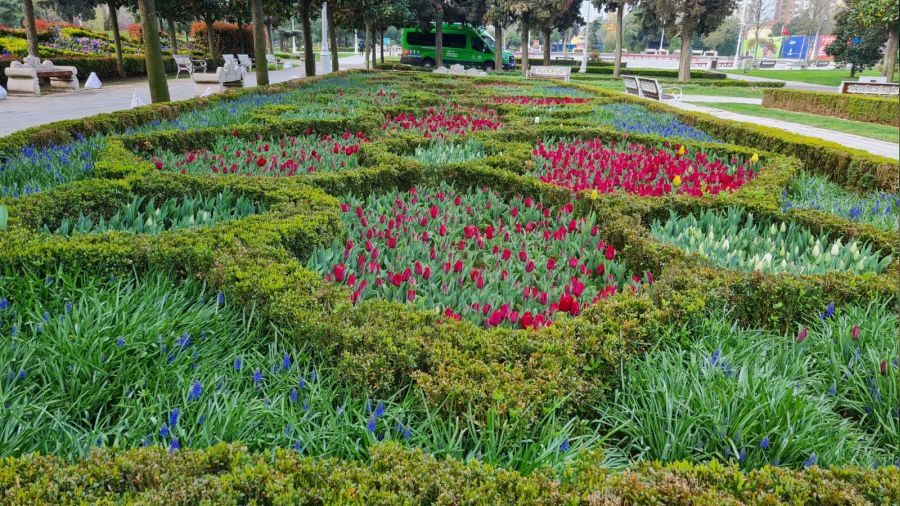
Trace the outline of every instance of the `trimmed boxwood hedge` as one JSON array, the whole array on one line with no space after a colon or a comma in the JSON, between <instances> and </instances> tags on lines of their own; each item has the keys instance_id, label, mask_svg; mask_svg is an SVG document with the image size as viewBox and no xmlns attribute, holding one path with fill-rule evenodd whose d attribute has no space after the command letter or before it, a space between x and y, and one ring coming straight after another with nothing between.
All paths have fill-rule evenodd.
<instances>
[{"instance_id":1,"label":"trimmed boxwood hedge","mask_svg":"<svg viewBox=\"0 0 900 506\"><path fill-rule=\"evenodd\" d=\"M69 463L47 455L6 458L0 465L0 489L5 500L15 504L155 504L162 501L171 504L478 504L507 505L622 504L645 505L672 504L720 505L772 504L898 504L900 472L893 466L878 469L836 468L826 470L815 467L798 472L770 466L745 473L735 467L713 462L702 465L645 463L617 473L603 467L597 454L571 463L558 478L543 470L526 475L474 461L435 458L417 450L407 450L392 442L373 446L369 462L308 458L286 449L257 455L237 445L219 445L202 451L184 450L172 455L160 448L146 448L123 451L97 450L82 460Z\"/></svg>"},{"instance_id":2,"label":"trimmed boxwood hedge","mask_svg":"<svg viewBox=\"0 0 900 506\"><path fill-rule=\"evenodd\" d=\"M765 107L834 117L852 120L896 126L900 126L900 101L897 97L889 98L883 98L850 94L844 94L795 90L765 90L762 105Z\"/></svg>"},{"instance_id":3,"label":"trimmed boxwood hedge","mask_svg":"<svg viewBox=\"0 0 900 506\"><path fill-rule=\"evenodd\" d=\"M484 144L488 157L461 164L427 167L408 157L425 139L407 134L362 146L359 169L286 178L195 175L159 172L141 155L153 148L185 149L206 146L218 135L283 135L307 128L320 133L334 132L347 125L272 120L264 125L109 137L96 162L96 179L75 182L29 197L1 200L9 209L9 229L0 234L0 265L9 270L73 267L101 275L163 268L181 277L199 279L224 292L232 302L257 308L261 316L284 330L284 338L307 344L358 396L385 397L411 385L420 388L428 404L449 418L472 411L481 424L489 414L537 422L549 406L562 402L561 414L585 415L617 386L622 364L659 343L663 330L730 302L739 322L782 329L833 302L840 304L883 298L897 303L897 261L884 274L808 276L740 272L713 268L698 258L652 238L646 224L671 208L680 213L739 205L764 218L794 220L818 231L870 241L881 251L898 255L897 236L834 216L826 220L814 211L781 212L777 196L805 164L796 159L749 146L688 143L686 147L747 156L758 152L763 167L758 177L733 194L650 198L618 194L577 198L575 213L598 212L602 234L633 271L651 270L656 278L653 288L637 294L625 293L587 308L578 318L561 318L551 327L529 332L487 328L445 319L436 312L379 300L352 305L346 288L331 284L301 265L313 250L343 236L337 196L352 192L359 195L445 181L460 187L488 186L507 196L524 193L556 205L572 198L568 191L524 176L536 141L547 135L656 143L666 140L567 120L564 126L550 119L535 126L526 107L503 105L503 129L470 135ZM233 446L167 456L158 449L99 452L79 464L66 465L53 458L27 457L5 460L0 475L7 497L21 498L21 502L87 500L79 494L103 494L103 498L125 501L164 496L172 500L223 502L294 500L293 490L305 490L307 500L372 502L481 500L493 495L536 503L549 493L561 502L602 500L720 503L721 499L740 501L870 500L885 497L884 484L896 479L896 471L859 469L795 472L769 468L747 474L723 466L645 465L625 473L611 473L590 463L571 468L559 482L538 472L526 478L473 463L440 462L418 453L386 445L374 451L371 464L310 460L279 453L275 468ZM114 232L65 238L35 232L42 224L80 213L102 216L136 195L167 197L227 190L266 205L266 213L205 228L172 231L153 236ZM84 128L110 133L250 92L244 89L227 95L153 106L35 128L5 140L5 150L63 141ZM276 92L318 81L320 77L254 90ZM472 82L442 83L441 92L453 96ZM425 90L435 77L424 73L403 73L404 78L420 81ZM629 99L622 94L599 93L594 103ZM721 130L746 135L746 128L723 124ZM483 98L466 98L464 105L484 104ZM63 479L73 488L45 486ZM88 491L79 484L81 479L95 480ZM482 482L474 472L489 472Z\"/></svg>"}]
</instances>

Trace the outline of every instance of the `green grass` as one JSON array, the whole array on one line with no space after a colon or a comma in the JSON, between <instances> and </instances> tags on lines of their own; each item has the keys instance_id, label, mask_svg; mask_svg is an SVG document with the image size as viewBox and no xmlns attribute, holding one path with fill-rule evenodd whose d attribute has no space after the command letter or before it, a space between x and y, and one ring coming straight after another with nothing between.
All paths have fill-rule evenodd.
<instances>
[{"instance_id":1,"label":"green grass","mask_svg":"<svg viewBox=\"0 0 900 506\"><path fill-rule=\"evenodd\" d=\"M698 104L706 107L710 107L753 116L797 123L840 132L853 134L884 141L897 143L900 136L900 129L894 126L849 120L825 116L766 108L760 105L750 104L715 102L706 102Z\"/></svg>"},{"instance_id":2,"label":"green grass","mask_svg":"<svg viewBox=\"0 0 900 506\"><path fill-rule=\"evenodd\" d=\"M857 73L851 79L849 69L807 70L749 70L743 73L746 75L764 78L780 80L800 82L838 87L842 81L857 80L860 75L865 76L879 76L880 72L876 70L868 70L861 73Z\"/></svg>"},{"instance_id":3,"label":"green grass","mask_svg":"<svg viewBox=\"0 0 900 506\"><path fill-rule=\"evenodd\" d=\"M803 173L782 193L782 209L801 208L822 210L855 222L866 223L890 231L897 231L900 217L900 198L896 193L874 192L864 196L851 192L832 182L823 176Z\"/></svg>"}]
</instances>

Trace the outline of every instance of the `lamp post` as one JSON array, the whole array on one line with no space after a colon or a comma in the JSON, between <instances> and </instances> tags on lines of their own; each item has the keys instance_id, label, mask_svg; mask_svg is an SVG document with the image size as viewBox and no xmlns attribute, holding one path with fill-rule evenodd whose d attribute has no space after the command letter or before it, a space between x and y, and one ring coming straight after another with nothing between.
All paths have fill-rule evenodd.
<instances>
[{"instance_id":1,"label":"lamp post","mask_svg":"<svg viewBox=\"0 0 900 506\"><path fill-rule=\"evenodd\" d=\"M331 56L328 44L328 30L327 11L328 7L327 2L324 2L322 8L322 38L320 60L320 73L323 74L331 73L333 69L331 63Z\"/></svg>"},{"instance_id":2,"label":"lamp post","mask_svg":"<svg viewBox=\"0 0 900 506\"><path fill-rule=\"evenodd\" d=\"M292 44L292 54L296 54L296 38L295 34L296 34L294 18L292 16L291 19L291 28L292 34L293 34L291 38Z\"/></svg>"},{"instance_id":3,"label":"lamp post","mask_svg":"<svg viewBox=\"0 0 900 506\"><path fill-rule=\"evenodd\" d=\"M587 69L589 56L588 55L588 50L590 33L591 19L590 21L592 5L593 4L589 3L587 4L587 8L588 6L586 20L587 22L585 30L585 38L583 48L583 52L581 64L579 71L579 73L586 73Z\"/></svg>"},{"instance_id":4,"label":"lamp post","mask_svg":"<svg viewBox=\"0 0 900 506\"><path fill-rule=\"evenodd\" d=\"M744 25L746 10L746 2L742 0L741 3L741 12L739 22L739 31L736 51L734 59L733 66L736 70L740 66L741 52L742 38L744 30Z\"/></svg>"}]
</instances>

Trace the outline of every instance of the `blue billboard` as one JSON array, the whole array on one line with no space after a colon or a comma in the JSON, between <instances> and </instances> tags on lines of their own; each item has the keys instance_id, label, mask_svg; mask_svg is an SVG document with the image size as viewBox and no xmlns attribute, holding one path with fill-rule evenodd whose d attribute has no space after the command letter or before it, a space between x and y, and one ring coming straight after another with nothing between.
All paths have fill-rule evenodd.
<instances>
[{"instance_id":1,"label":"blue billboard","mask_svg":"<svg viewBox=\"0 0 900 506\"><path fill-rule=\"evenodd\" d=\"M805 35L798 35L794 36L789 36L784 38L781 48L781 58L788 59L803 59L807 54L809 50L809 40L810 38Z\"/></svg>"}]
</instances>

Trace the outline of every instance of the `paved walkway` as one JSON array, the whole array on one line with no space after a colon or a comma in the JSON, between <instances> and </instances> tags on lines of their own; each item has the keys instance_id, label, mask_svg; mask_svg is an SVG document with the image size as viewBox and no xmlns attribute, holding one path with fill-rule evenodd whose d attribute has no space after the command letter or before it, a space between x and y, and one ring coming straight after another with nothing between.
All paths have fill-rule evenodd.
<instances>
[{"instance_id":1,"label":"paved walkway","mask_svg":"<svg viewBox=\"0 0 900 506\"><path fill-rule=\"evenodd\" d=\"M149 86L146 79L138 78L133 80L119 81L96 90L80 89L77 93L63 92L50 92L39 97L19 95L9 97L5 100L0 100L0 137L31 127L56 121L80 118L100 113L111 112L130 108L135 91L145 103L150 103ZM184 76L179 79L168 79L170 96L173 101L194 98L194 82ZM276 83L303 77L304 73L302 66L296 66L288 70L269 71L270 83ZM341 68L353 68L362 65L362 58L357 65L355 57L349 57L340 59ZM257 85L254 72L245 76L245 86L249 87Z\"/></svg>"},{"instance_id":2,"label":"paved walkway","mask_svg":"<svg viewBox=\"0 0 900 506\"><path fill-rule=\"evenodd\" d=\"M738 80L758 82L785 82L785 88L790 89L794 89L806 91L812 91L838 93L839 92L838 87L795 81L785 81L742 74L743 73L726 73L728 78Z\"/></svg>"},{"instance_id":3,"label":"paved walkway","mask_svg":"<svg viewBox=\"0 0 900 506\"><path fill-rule=\"evenodd\" d=\"M723 103L721 102L759 105L763 104L761 98L742 97L724 96L699 95L683 95L681 100L687 102L700 102Z\"/></svg>"},{"instance_id":4,"label":"paved walkway","mask_svg":"<svg viewBox=\"0 0 900 506\"><path fill-rule=\"evenodd\" d=\"M900 159L900 145L847 133L839 132L790 122L741 114L682 101L677 103L670 102L670 104L686 110L707 113L719 118L756 124L764 126L778 128L789 132L834 142L846 146L858 149L882 156L894 159ZM731 102L738 98L733 96L730 100L721 100L726 97L710 97L716 98L718 102L726 101Z\"/></svg>"}]
</instances>

